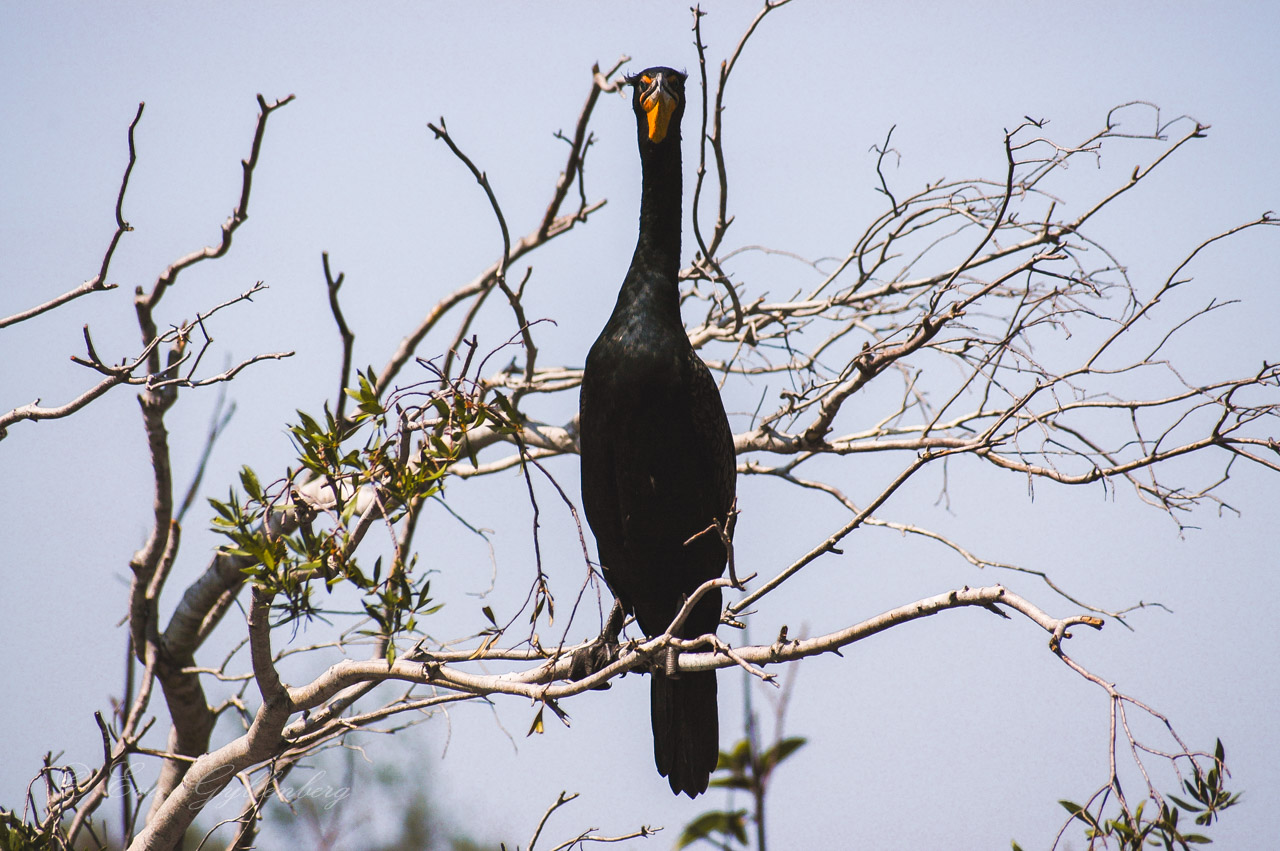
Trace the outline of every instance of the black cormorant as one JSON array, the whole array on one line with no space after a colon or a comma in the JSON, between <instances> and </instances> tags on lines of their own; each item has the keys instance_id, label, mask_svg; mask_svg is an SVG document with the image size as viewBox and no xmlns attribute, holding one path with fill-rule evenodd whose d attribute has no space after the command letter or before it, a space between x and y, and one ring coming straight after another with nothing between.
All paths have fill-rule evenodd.
<instances>
[{"instance_id":1,"label":"black cormorant","mask_svg":"<svg viewBox=\"0 0 1280 851\"><path fill-rule=\"evenodd\" d=\"M646 636L662 635L694 589L724 573L727 549L711 524L726 524L734 504L736 468L732 434L714 378L691 346L681 320L678 275L681 251L682 193L680 122L685 108L684 73L657 66L630 78L643 176L638 244L612 314L588 355L579 398L582 490L585 513L596 539L604 577L625 611L634 616ZM715 672L698 672L669 677L661 670L652 673L651 712L656 765L675 793L693 797L705 791L719 754ZM689 639L716 630L722 599L718 588L702 598L677 636Z\"/></svg>"}]
</instances>

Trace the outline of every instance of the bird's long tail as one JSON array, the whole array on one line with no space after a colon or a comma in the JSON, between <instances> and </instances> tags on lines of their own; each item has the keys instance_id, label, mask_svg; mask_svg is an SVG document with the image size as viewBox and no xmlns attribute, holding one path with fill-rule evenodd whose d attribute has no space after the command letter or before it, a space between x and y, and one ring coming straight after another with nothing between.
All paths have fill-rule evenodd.
<instances>
[{"instance_id":1,"label":"bird's long tail","mask_svg":"<svg viewBox=\"0 0 1280 851\"><path fill-rule=\"evenodd\" d=\"M719 742L716 675L714 671L682 674L678 679L669 678L659 670L651 675L651 716L656 766L660 774L667 777L672 791L677 794L684 793L692 799L706 790L710 776L717 764Z\"/></svg>"}]
</instances>

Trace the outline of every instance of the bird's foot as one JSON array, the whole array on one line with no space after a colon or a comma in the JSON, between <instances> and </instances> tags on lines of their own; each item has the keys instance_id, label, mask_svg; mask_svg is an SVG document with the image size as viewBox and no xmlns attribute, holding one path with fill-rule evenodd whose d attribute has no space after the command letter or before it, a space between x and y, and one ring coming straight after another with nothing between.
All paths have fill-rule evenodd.
<instances>
[{"instance_id":1,"label":"bird's foot","mask_svg":"<svg viewBox=\"0 0 1280 851\"><path fill-rule=\"evenodd\" d=\"M679 662L679 651L674 647L667 647L661 660L664 674L668 679L680 679Z\"/></svg>"},{"instance_id":2,"label":"bird's foot","mask_svg":"<svg viewBox=\"0 0 1280 851\"><path fill-rule=\"evenodd\" d=\"M574 653L570 664L569 679L574 682L585 679L616 661L620 656L619 636L624 619L624 614L620 604L616 602L604 629L597 639ZM611 685L607 681L593 688L600 690L608 689Z\"/></svg>"},{"instance_id":3,"label":"bird's foot","mask_svg":"<svg viewBox=\"0 0 1280 851\"><path fill-rule=\"evenodd\" d=\"M607 667L620 657L620 645L615 641L609 642L604 635L578 650L572 656L568 677L572 681L579 681L588 677ZM611 686L607 681L592 688L604 691Z\"/></svg>"}]
</instances>

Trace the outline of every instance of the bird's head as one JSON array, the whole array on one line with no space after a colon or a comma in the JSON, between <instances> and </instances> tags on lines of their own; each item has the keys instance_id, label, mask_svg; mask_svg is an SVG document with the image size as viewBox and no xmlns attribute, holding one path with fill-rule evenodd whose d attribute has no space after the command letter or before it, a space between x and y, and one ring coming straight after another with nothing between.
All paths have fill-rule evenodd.
<instances>
[{"instance_id":1,"label":"bird's head","mask_svg":"<svg viewBox=\"0 0 1280 851\"><path fill-rule=\"evenodd\" d=\"M641 138L655 144L661 143L674 128L678 136L678 128L685 106L685 74L668 67L653 67L627 78L627 83L633 87L633 109L637 116Z\"/></svg>"}]
</instances>

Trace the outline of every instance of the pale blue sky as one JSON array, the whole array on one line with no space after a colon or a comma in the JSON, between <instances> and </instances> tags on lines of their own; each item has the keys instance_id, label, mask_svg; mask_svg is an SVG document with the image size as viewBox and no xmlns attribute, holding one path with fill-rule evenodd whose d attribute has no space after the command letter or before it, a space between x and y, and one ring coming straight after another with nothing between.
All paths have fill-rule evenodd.
<instances>
[{"instance_id":1,"label":"pale blue sky","mask_svg":"<svg viewBox=\"0 0 1280 851\"><path fill-rule=\"evenodd\" d=\"M31 401L64 402L92 381L68 356L81 351L80 326L89 322L103 357L122 358L138 344L130 294L180 255L214 240L236 197L259 94L298 99L272 117L247 220L226 259L187 272L163 303L161 321L174 323L263 279L272 288L216 325L217 359L295 348L295 359L256 367L231 386L240 411L209 465L204 495L222 496L242 463L274 478L291 459L284 428L296 408L316 411L331 394L339 355L324 295L320 251L346 272L345 314L357 333L356 362L380 365L425 308L491 262L500 243L481 192L425 127L443 114L458 141L489 175L515 233L525 232L544 209L564 154L552 131L573 125L595 61L697 68L686 2L643 4L205 4L7 4L0 13L0 316L45 300L94 275L111 232L129 120L146 100L125 216L131 223L109 276L122 286L0 333L0 411ZM934 178L1000 174L1002 130L1032 115L1063 139L1097 128L1110 106L1140 98L1213 125L1208 135L1097 225L1147 293L1198 240L1280 205L1276 4L1110 3L796 3L769 17L742 60L726 117L735 222L728 245L763 243L809 256L839 255L880 206L870 149L895 124L899 187ZM802 667L788 729L812 742L778 773L770 807L773 847L960 848L1046 847L1063 816L1057 798L1086 796L1105 777L1106 698L1055 661L1030 625L962 611L908 626ZM1255 847L1280 833L1275 638L1277 482L1239 467L1225 495L1244 517L1201 511L1186 538L1129 492L1038 487L967 464L951 469L951 514L935 506L937 478L913 483L886 508L886 517L937 527L991 558L1046 570L1086 598L1111 608L1154 599L1170 606L1072 642L1081 661L1167 714L1194 747L1222 736L1244 802L1215 833L1222 848ZM127 563L149 528L150 481L135 397L119 389L70 420L14 426L0 448L4 644L0 805L17 806L46 749L88 763L101 752L92 712L121 690ZM668 830L638 847L668 847L684 821L723 798L673 799L651 766L645 681L632 677L568 705L575 725L523 740L531 710L514 699L497 705L518 752L486 709L461 708L423 734L379 742L371 754L418 753L457 823L481 839L521 844L560 788L583 794L558 820L566 837L589 825L617 834L648 823ZM542 330L542 362L579 364L609 310L633 245L639 183L631 116L624 101L608 96L597 109L586 190L610 202L586 227L533 256L528 315L556 319ZM979 573L935 547L870 530L771 599L753 634L763 640L781 623L822 632L952 587L1002 581L1061 615L1070 608L1025 577ZM1198 367L1246 370L1277 356L1277 233L1249 234L1207 255L1193 270L1199 287L1170 310L1228 297L1245 300L1188 349ZM834 506L747 482L739 547L751 570L774 570L843 521ZM451 486L450 502L471 521L494 528L500 581L494 607L524 591L529 522L518 478ZM418 544L442 555L437 589L445 595L484 590L490 576L485 548L439 517ZM187 395L170 416L176 482L186 487L216 393ZM200 504L190 515L168 605L216 546ZM704 35L717 60L734 45L756 5L711 4ZM544 545L564 566L565 598L577 581L576 534L561 516L545 522ZM1144 155L1138 146L1078 177L1086 191L1125 173ZM460 596L439 616L442 637L472 629L480 602ZM835 477L859 497L884 483L852 460ZM736 731L737 675L721 676L724 742ZM495 309L476 329L494 345L511 334L509 315ZM763 289L790 290L794 267L762 265ZM552 467L576 491L576 459ZM686 126L686 163L694 154L692 122ZM217 649L233 641L234 614Z\"/></svg>"}]
</instances>

